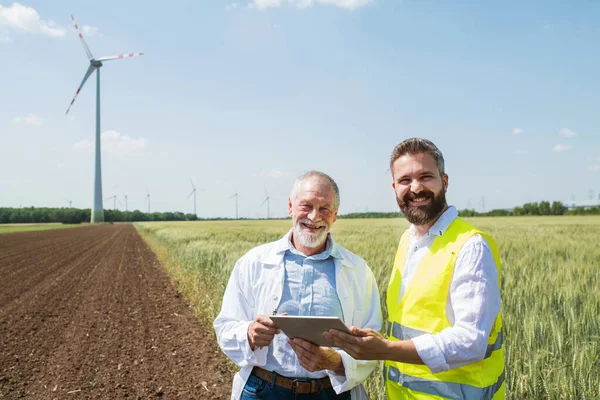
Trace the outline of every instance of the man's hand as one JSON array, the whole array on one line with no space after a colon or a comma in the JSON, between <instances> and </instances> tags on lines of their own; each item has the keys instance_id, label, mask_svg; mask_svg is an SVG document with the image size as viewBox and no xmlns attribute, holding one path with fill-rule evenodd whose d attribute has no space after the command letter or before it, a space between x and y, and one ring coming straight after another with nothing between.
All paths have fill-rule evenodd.
<instances>
[{"instance_id":1,"label":"man's hand","mask_svg":"<svg viewBox=\"0 0 600 400\"><path fill-rule=\"evenodd\" d=\"M330 347L322 347L316 346L311 343L299 338L292 339L289 339L288 342L298 357L301 366L310 372L313 372L327 369L328 370L333 370L338 373L343 374L344 372L344 368L340 354Z\"/></svg>"},{"instance_id":2,"label":"man's hand","mask_svg":"<svg viewBox=\"0 0 600 400\"><path fill-rule=\"evenodd\" d=\"M251 349L254 351L256 347L261 348L265 346L269 346L273 339L275 334L279 334L280 330L274 322L268 317L264 315L258 315L255 320L249 324L247 335Z\"/></svg>"},{"instance_id":3,"label":"man's hand","mask_svg":"<svg viewBox=\"0 0 600 400\"><path fill-rule=\"evenodd\" d=\"M357 360L386 360L389 355L389 341L384 338L380 333L372 329L360 329L355 327L351 327L351 331L353 335L348 334L335 329L331 329L323 333L323 336Z\"/></svg>"}]
</instances>

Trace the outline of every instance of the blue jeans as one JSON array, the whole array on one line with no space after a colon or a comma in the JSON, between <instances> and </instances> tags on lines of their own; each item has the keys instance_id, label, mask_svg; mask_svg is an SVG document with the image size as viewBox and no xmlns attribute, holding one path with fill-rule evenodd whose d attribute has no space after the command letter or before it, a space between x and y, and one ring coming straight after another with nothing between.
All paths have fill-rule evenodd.
<instances>
[{"instance_id":1,"label":"blue jeans","mask_svg":"<svg viewBox=\"0 0 600 400\"><path fill-rule=\"evenodd\" d=\"M242 393L241 400L252 400L256 399L273 400L351 400L350 391L348 391L338 395L331 387L323 390L318 393L310 394L297 394L290 390L277 386L272 386L271 383L253 375L250 375L245 385Z\"/></svg>"}]
</instances>

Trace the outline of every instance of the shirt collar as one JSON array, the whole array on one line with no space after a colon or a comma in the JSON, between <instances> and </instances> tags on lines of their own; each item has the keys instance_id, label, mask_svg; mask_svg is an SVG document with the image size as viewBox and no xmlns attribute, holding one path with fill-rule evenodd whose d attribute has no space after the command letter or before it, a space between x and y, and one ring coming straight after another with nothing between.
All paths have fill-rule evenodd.
<instances>
[{"instance_id":1,"label":"shirt collar","mask_svg":"<svg viewBox=\"0 0 600 400\"><path fill-rule=\"evenodd\" d=\"M433 236L431 235L443 236L444 232L448 229L449 225L458 217L458 213L455 207L451 205L444 212L432 226L429 230L425 236ZM415 228L413 224L409 228L410 234L415 237L416 233Z\"/></svg>"}]
</instances>

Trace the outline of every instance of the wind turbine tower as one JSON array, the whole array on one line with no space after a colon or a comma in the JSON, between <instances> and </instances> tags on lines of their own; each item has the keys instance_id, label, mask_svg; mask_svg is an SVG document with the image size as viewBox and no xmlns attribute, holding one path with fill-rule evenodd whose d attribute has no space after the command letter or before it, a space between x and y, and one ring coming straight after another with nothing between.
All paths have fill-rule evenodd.
<instances>
[{"instance_id":1,"label":"wind turbine tower","mask_svg":"<svg viewBox=\"0 0 600 400\"><path fill-rule=\"evenodd\" d=\"M125 211L128 212L128 207L127 194L124 194L125 204Z\"/></svg>"},{"instance_id":2,"label":"wind turbine tower","mask_svg":"<svg viewBox=\"0 0 600 400\"><path fill-rule=\"evenodd\" d=\"M235 194L230 197L230 199L234 197L235 197L236 207L236 221L238 218L238 196L237 189L235 193Z\"/></svg>"},{"instance_id":3,"label":"wind turbine tower","mask_svg":"<svg viewBox=\"0 0 600 400\"><path fill-rule=\"evenodd\" d=\"M265 189L265 193L266 197L262 203L261 204L261 208L263 204L267 203L267 219L270 219L270 198L266 189L266 186Z\"/></svg>"},{"instance_id":4,"label":"wind turbine tower","mask_svg":"<svg viewBox=\"0 0 600 400\"><path fill-rule=\"evenodd\" d=\"M107 198L106 200L114 199L113 200L113 210L117 209L116 208L116 202L117 198L116 195L114 195L112 196Z\"/></svg>"},{"instance_id":5,"label":"wind turbine tower","mask_svg":"<svg viewBox=\"0 0 600 400\"><path fill-rule=\"evenodd\" d=\"M193 189L186 199L190 197L193 193L194 197L194 214L197 218L196 207L196 191L199 190L203 191L206 189L197 189L194 184L192 180L190 178L190 182Z\"/></svg>"},{"instance_id":6,"label":"wind turbine tower","mask_svg":"<svg viewBox=\"0 0 600 400\"><path fill-rule=\"evenodd\" d=\"M146 199L148 203L148 213L150 213L150 195L148 191L147 194Z\"/></svg>"},{"instance_id":7,"label":"wind turbine tower","mask_svg":"<svg viewBox=\"0 0 600 400\"><path fill-rule=\"evenodd\" d=\"M102 191L101 164L100 111L100 68L103 62L118 59L143 55L143 53L133 53L102 57L93 57L91 52L81 33L79 28L75 21L73 16L71 16L73 24L81 41L89 60L90 64L79 87L78 88L74 97L66 112L67 115L82 88L92 73L96 71L96 121L95 144L95 161L94 184L94 198L91 211L91 223L99 223L104 222L104 215Z\"/></svg>"}]
</instances>

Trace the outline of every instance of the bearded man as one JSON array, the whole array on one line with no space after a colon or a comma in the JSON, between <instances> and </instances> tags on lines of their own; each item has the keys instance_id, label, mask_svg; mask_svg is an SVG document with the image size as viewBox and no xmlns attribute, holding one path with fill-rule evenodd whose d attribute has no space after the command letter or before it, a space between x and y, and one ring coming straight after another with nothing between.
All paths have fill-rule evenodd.
<instances>
[{"instance_id":1,"label":"bearded man","mask_svg":"<svg viewBox=\"0 0 600 400\"><path fill-rule=\"evenodd\" d=\"M220 347L227 356L242 369L234 376L231 399L353 399L368 399L362 383L376 366L376 361L357 361L342 350L317 346L298 338L290 340L269 317L272 313L305 316L337 316L347 325L376 330L381 329L381 316L379 295L374 275L364 260L334 242L329 231L336 220L340 201L338 186L332 178L322 172L311 171L297 178L288 201L288 210L294 226L282 239L252 249L237 262L231 274L224 296L220 313L213 323Z\"/></svg>"},{"instance_id":2,"label":"bearded man","mask_svg":"<svg viewBox=\"0 0 600 400\"><path fill-rule=\"evenodd\" d=\"M503 399L505 395L505 383L500 293L500 256L492 238L458 217L455 207L447 205L445 196L448 186L448 176L445 172L443 155L433 143L426 139L412 138L401 142L392 152L390 163L397 202L404 216L412 224L400 240L387 292L388 326L386 339L375 330L351 327L354 336L330 329L324 336L356 359L371 360L385 360L384 375L387 400L410 399Z\"/></svg>"}]
</instances>

